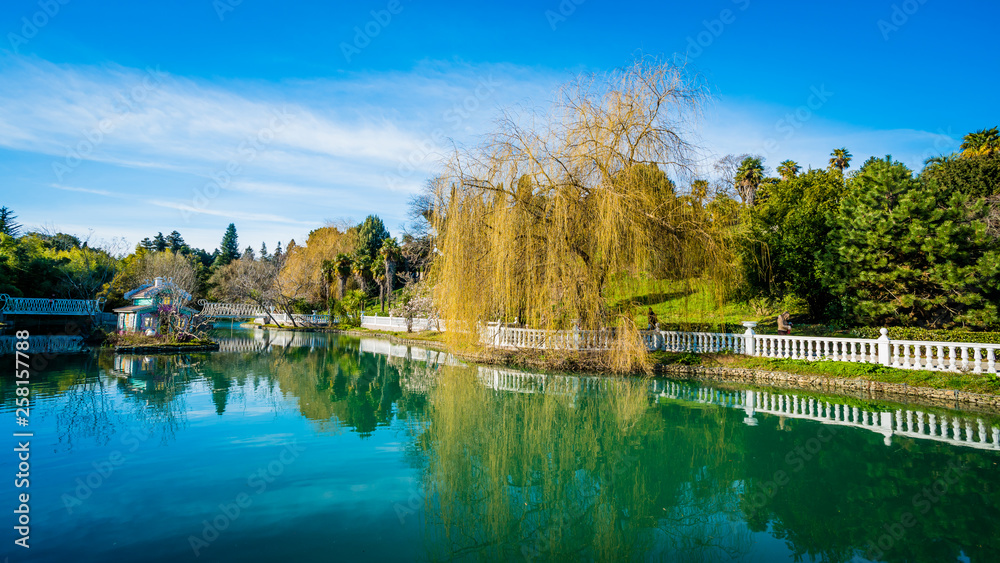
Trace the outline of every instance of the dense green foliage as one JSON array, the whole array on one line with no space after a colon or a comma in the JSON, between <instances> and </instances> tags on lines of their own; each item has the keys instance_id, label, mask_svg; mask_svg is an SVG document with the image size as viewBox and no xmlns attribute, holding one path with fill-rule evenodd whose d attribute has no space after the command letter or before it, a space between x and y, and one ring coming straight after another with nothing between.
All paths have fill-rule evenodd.
<instances>
[{"instance_id":1,"label":"dense green foliage","mask_svg":"<svg viewBox=\"0 0 1000 563\"><path fill-rule=\"evenodd\" d=\"M827 245L832 227L832 219L843 191L843 184L839 173L821 170L811 170L804 174L764 186L758 196L757 204L748 214L748 232L741 242L745 284L751 295L765 295L773 299L779 299L789 294L801 296L806 300L810 313L814 316L824 315L835 298L825 287L824 272L820 265L823 254L829 250Z\"/></svg>"},{"instance_id":2,"label":"dense green foliage","mask_svg":"<svg viewBox=\"0 0 1000 563\"><path fill-rule=\"evenodd\" d=\"M733 238L743 276L737 294L746 301L776 303L800 298L805 304L804 314L813 320L848 325L984 329L1000 325L1000 161L995 127L966 135L962 153L929 160L919 175L889 157L869 159L859 170L845 176L852 157L845 147L832 152L828 170L800 174L794 161L784 161L778 170L782 178L768 178L761 182L753 206L744 206L739 233Z\"/></svg>"},{"instance_id":3,"label":"dense green foliage","mask_svg":"<svg viewBox=\"0 0 1000 563\"><path fill-rule=\"evenodd\" d=\"M979 205L970 205L965 194L948 191L935 182L920 182L905 165L886 159L870 159L849 184L848 194L842 202L832 242L836 250L830 261L833 291L841 295L847 313L863 323L948 327L956 325L985 326L997 322L997 299L1000 295L1000 254L985 233L984 210Z\"/></svg>"}]
</instances>

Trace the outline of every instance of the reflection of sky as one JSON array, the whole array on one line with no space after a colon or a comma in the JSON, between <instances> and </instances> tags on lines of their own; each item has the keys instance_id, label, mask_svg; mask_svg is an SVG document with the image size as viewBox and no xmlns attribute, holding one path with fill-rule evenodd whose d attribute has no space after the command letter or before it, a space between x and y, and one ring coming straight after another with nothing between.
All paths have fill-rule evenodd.
<instances>
[{"instance_id":1,"label":"reflection of sky","mask_svg":"<svg viewBox=\"0 0 1000 563\"><path fill-rule=\"evenodd\" d=\"M363 440L351 432L320 432L316 424L299 415L297 399L256 392L250 384L239 390L246 396L246 406L216 415L209 382L199 381L188 385L184 426L166 441L130 430L144 425L137 419L110 429L105 439L76 439L71 448L60 442L58 412L65 408L66 395L39 402L32 420L32 561L145 560L193 560L188 536L202 534L205 521L220 515L220 505L231 504L244 492L253 502L198 559L206 561L239 559L269 561L288 556L311 557L335 545L338 556L359 558L388 557L415 541L416 525L400 526L393 504L404 503L414 490L413 471L401 458L402 422L379 428ZM127 400L116 388L105 386L106 394L92 397L110 411L128 411ZM70 513L63 504L88 477L98 487ZM119 452L125 461L99 480L94 467L115 458ZM250 476L270 467L274 480L270 484ZM292 442L304 450L295 457L285 454L286 465L280 459ZM13 473L11 456L4 456L0 463L5 474ZM288 532L294 531L294 542L288 542ZM13 416L5 406L3 417Z\"/></svg>"}]
</instances>

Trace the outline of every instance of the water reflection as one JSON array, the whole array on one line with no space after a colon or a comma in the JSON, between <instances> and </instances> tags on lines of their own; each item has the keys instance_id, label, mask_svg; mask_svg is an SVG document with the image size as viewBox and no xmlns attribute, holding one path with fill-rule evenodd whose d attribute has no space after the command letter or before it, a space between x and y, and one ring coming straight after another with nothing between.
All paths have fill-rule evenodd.
<instances>
[{"instance_id":1,"label":"water reflection","mask_svg":"<svg viewBox=\"0 0 1000 563\"><path fill-rule=\"evenodd\" d=\"M274 331L227 331L219 336L221 352L158 356L93 354L59 357L33 384L43 411L54 413L59 453L78 453L82 444L103 446L127 432L157 437L162 450L145 449L151 473L165 462L199 452L201 496L213 487L213 451L242 460L239 470L216 471L215 478L239 492L247 472L268 461L263 450L233 445L261 440L260 431L309 440L311 456L330 449L328 456L295 464L302 477L283 476L281 492L255 502L269 533L285 538L283 545L326 545L345 524L339 514L356 514L360 507L331 512L330 498L350 493L318 484L330 473L347 473L357 491L374 491L397 470L413 475L415 503L402 492L390 492L363 512L379 514L377 536L336 541L378 542L398 534L398 554L406 559L451 560L649 560L694 561L849 560L928 561L992 558L998 547L1000 430L995 417L840 397L655 380L624 380L463 365L446 353L373 339ZM184 490L176 490L178 510L159 509L193 529L218 510L210 501L206 513L192 512ZM300 512L326 518L327 526L306 528L274 516L293 499ZM254 552L233 539L225 558L273 560L284 548ZM135 483L123 472L99 493L112 502L111 487L157 488L159 472L147 483ZM13 381L4 377L0 390L5 411L13 410ZM263 410L282 418L282 431L271 430L271 419L250 419ZM259 534L248 508L244 541ZM66 516L65 526L89 526Z\"/></svg>"}]
</instances>

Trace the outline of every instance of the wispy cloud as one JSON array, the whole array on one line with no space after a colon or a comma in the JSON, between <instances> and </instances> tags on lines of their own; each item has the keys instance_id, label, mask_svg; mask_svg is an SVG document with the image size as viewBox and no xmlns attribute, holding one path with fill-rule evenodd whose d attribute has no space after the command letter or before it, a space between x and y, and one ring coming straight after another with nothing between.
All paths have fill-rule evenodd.
<instances>
[{"instance_id":1,"label":"wispy cloud","mask_svg":"<svg viewBox=\"0 0 1000 563\"><path fill-rule=\"evenodd\" d=\"M87 212L94 227L121 223L125 206L147 205L145 212L133 214L137 232L144 228L140 222L157 224L156 230L205 231L206 241L188 240L208 247L217 243L215 230L219 221L240 221L241 239L252 241L298 238L328 218L379 214L392 229L404 221L407 197L438 169L437 156L450 153L452 142L471 145L491 129L500 108L548 108L557 85L571 78L571 73L506 65L426 62L407 72L359 73L318 80L273 83L195 80L171 74L168 69L62 65L28 57L0 58L0 154L21 176L33 178L17 192L26 194L37 186L121 200L116 206L91 206ZM854 153L856 166L869 156L889 154L918 169L925 157L957 149L959 133L873 129L826 119L821 107L790 131L779 120L797 109L723 98L715 104L700 127L703 163L728 153L765 153L772 168L787 157L815 167L825 166L831 149L845 145ZM59 210L27 197L10 203L28 220L76 223L71 209ZM54 171L62 165L62 178Z\"/></svg>"}]
</instances>

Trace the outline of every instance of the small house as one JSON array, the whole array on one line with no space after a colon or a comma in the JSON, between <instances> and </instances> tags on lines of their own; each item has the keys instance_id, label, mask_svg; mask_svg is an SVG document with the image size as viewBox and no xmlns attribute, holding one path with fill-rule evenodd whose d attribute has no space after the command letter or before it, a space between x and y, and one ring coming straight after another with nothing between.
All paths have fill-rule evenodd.
<instances>
[{"instance_id":1,"label":"small house","mask_svg":"<svg viewBox=\"0 0 1000 563\"><path fill-rule=\"evenodd\" d=\"M122 332L143 332L149 334L159 334L161 330L161 316L165 313L176 313L180 321L180 329L188 329L197 310L182 306L191 299L191 295L174 284L172 280L165 280L160 276L153 281L125 294L124 298L132 301L131 305L113 310L117 315L117 329Z\"/></svg>"}]
</instances>

